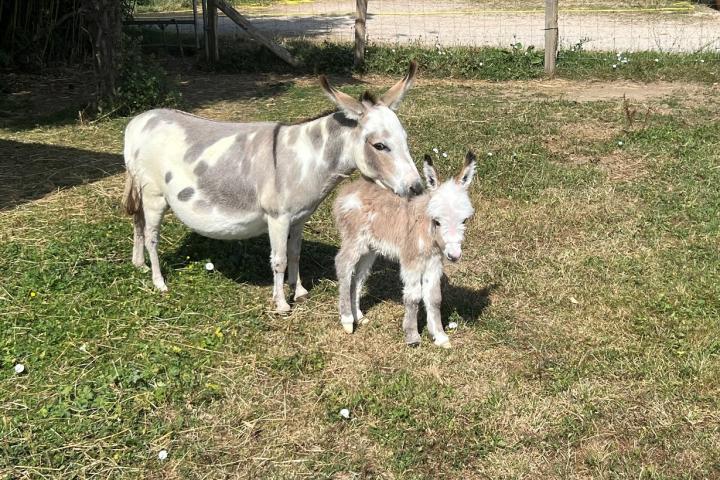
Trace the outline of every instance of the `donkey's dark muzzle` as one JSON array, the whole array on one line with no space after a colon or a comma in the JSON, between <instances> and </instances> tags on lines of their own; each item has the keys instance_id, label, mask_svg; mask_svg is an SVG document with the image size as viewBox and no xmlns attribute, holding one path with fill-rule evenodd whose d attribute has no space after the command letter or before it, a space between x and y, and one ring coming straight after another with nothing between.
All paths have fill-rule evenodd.
<instances>
[{"instance_id":1,"label":"donkey's dark muzzle","mask_svg":"<svg viewBox=\"0 0 720 480\"><path fill-rule=\"evenodd\" d=\"M422 183L419 181L409 187L410 192L412 196L416 196L422 194L424 190Z\"/></svg>"}]
</instances>

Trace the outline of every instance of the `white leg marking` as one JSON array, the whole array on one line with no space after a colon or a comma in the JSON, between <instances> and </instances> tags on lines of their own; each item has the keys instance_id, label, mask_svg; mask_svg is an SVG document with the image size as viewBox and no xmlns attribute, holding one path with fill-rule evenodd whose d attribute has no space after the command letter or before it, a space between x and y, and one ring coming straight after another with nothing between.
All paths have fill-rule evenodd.
<instances>
[{"instance_id":1,"label":"white leg marking","mask_svg":"<svg viewBox=\"0 0 720 480\"><path fill-rule=\"evenodd\" d=\"M287 244L290 226L289 217L281 216L280 217L268 219L268 229L272 251L271 254L271 265L274 277L273 288L273 298L276 307L276 311L280 313L286 313L290 311L290 307L285 298L284 287L284 282L285 272L287 265Z\"/></svg>"}]
</instances>

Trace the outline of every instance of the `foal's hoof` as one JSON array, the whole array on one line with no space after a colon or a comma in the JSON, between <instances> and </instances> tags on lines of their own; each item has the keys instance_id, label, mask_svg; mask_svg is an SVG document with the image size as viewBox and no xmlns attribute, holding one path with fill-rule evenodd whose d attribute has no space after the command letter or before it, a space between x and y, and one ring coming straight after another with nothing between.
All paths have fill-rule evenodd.
<instances>
[{"instance_id":1,"label":"foal's hoof","mask_svg":"<svg viewBox=\"0 0 720 480\"><path fill-rule=\"evenodd\" d=\"M343 323L342 325L345 332L349 334L352 334L354 330L353 324L351 324Z\"/></svg>"},{"instance_id":2,"label":"foal's hoof","mask_svg":"<svg viewBox=\"0 0 720 480\"><path fill-rule=\"evenodd\" d=\"M421 342L420 341L416 341L414 342L405 344L409 347L412 348L417 348L420 346Z\"/></svg>"},{"instance_id":3,"label":"foal's hoof","mask_svg":"<svg viewBox=\"0 0 720 480\"><path fill-rule=\"evenodd\" d=\"M445 339L440 342L436 341L434 342L436 346L446 349L450 349L451 348L451 344L449 340L450 339Z\"/></svg>"}]
</instances>

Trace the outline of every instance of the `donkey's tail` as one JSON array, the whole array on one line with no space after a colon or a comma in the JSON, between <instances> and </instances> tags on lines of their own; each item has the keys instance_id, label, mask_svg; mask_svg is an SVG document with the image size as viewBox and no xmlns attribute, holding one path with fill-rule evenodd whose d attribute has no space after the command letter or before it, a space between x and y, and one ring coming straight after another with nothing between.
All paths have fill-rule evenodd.
<instances>
[{"instance_id":1,"label":"donkey's tail","mask_svg":"<svg viewBox=\"0 0 720 480\"><path fill-rule=\"evenodd\" d=\"M129 215L134 215L142 211L142 198L141 193L135 182L134 176L129 172L127 172L124 192L122 201L122 205L125 211Z\"/></svg>"}]
</instances>

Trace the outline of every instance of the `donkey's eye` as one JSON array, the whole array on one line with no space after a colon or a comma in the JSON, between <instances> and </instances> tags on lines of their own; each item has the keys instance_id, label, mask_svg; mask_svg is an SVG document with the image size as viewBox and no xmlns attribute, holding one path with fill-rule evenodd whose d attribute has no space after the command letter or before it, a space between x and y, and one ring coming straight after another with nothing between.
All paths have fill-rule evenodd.
<instances>
[{"instance_id":1,"label":"donkey's eye","mask_svg":"<svg viewBox=\"0 0 720 480\"><path fill-rule=\"evenodd\" d=\"M432 221L434 226L437 227L441 226L440 225L440 222L438 220L434 219Z\"/></svg>"},{"instance_id":2,"label":"donkey's eye","mask_svg":"<svg viewBox=\"0 0 720 480\"><path fill-rule=\"evenodd\" d=\"M373 143L373 147L377 150L380 151L389 150L389 148L384 144L379 142L374 144Z\"/></svg>"}]
</instances>

